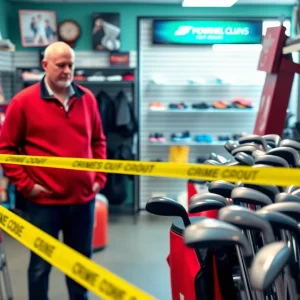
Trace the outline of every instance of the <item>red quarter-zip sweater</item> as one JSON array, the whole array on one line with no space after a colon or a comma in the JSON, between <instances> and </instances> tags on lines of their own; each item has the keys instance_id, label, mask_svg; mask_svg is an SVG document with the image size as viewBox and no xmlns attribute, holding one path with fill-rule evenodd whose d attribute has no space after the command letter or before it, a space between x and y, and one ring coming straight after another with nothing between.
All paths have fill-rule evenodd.
<instances>
[{"instance_id":1,"label":"red quarter-zip sweater","mask_svg":"<svg viewBox=\"0 0 300 300\"><path fill-rule=\"evenodd\" d=\"M49 95L43 79L42 81L22 90L11 100L0 135L0 154L14 154L63 157L94 158L106 159L106 140L103 133L101 119L95 98L89 90L81 86L72 83L75 95L70 98L68 112L60 102ZM106 175L101 173L40 167L23 166L3 164L2 166L6 175L17 188L28 199L41 204L72 204L88 202L94 198L95 194L92 189L94 183L98 182L103 189L106 181ZM52 192L51 194L41 193L34 197L27 196L36 182Z\"/></svg>"}]
</instances>

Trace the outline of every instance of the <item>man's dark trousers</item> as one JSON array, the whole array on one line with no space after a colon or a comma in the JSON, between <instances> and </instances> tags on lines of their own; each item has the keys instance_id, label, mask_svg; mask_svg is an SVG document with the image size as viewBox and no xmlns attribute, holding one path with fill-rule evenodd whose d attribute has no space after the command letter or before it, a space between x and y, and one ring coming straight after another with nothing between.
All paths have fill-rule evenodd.
<instances>
[{"instance_id":1,"label":"man's dark trousers","mask_svg":"<svg viewBox=\"0 0 300 300\"><path fill-rule=\"evenodd\" d=\"M92 254L92 243L94 219L95 199L85 204L71 205L42 205L33 203L29 201L26 210L29 222L58 239L59 231L62 230L64 243L77 251L90 258ZM48 287L51 265L35 254L32 251L28 271L28 278L29 300L48 300ZM88 291L71 279L66 276L66 281L70 300L88 300Z\"/></svg>"}]
</instances>

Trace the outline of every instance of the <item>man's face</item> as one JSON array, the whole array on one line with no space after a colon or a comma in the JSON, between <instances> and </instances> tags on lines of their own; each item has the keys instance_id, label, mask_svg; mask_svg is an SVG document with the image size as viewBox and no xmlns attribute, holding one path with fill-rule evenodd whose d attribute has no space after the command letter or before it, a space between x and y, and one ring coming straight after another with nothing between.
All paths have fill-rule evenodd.
<instances>
[{"instance_id":1,"label":"man's face","mask_svg":"<svg viewBox=\"0 0 300 300\"><path fill-rule=\"evenodd\" d=\"M66 51L66 52L51 55L51 56L48 61L43 61L43 64L46 74L48 80L58 87L62 88L63 87L68 87L71 83L73 79L74 69L74 58L73 54Z\"/></svg>"}]
</instances>

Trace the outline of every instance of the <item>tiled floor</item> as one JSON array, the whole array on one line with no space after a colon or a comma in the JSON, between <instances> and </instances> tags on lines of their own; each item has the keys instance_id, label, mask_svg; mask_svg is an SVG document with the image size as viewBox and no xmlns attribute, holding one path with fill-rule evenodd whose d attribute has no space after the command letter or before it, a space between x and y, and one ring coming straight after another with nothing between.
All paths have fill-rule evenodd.
<instances>
[{"instance_id":1,"label":"tiled floor","mask_svg":"<svg viewBox=\"0 0 300 300\"><path fill-rule=\"evenodd\" d=\"M163 300L171 300L169 276L169 271L166 259L169 249L169 229L173 218L158 217L143 213L135 219L130 216L114 216L110 218L109 237L109 243L106 249L101 252L95 253L93 257L94 261L103 266L157 298ZM14 300L27 300L27 287L26 276L29 253L27 249L17 242L6 235L5 243L11 280L13 286ZM68 298L65 285L64 276L60 271L53 269L51 274L49 300L67 300ZM100 299L96 296L91 294L90 300Z\"/></svg>"}]
</instances>

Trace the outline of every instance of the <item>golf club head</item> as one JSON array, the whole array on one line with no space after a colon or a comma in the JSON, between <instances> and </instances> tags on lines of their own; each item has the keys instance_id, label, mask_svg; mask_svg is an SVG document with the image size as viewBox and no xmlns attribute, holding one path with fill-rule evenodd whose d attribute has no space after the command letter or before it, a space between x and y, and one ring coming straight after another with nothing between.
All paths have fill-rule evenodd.
<instances>
[{"instance_id":1,"label":"golf club head","mask_svg":"<svg viewBox=\"0 0 300 300\"><path fill-rule=\"evenodd\" d=\"M204 200L194 201L194 202L190 204L188 209L189 213L198 213L206 211L219 209L225 206L224 202L211 199L208 199Z\"/></svg>"},{"instance_id":2,"label":"golf club head","mask_svg":"<svg viewBox=\"0 0 300 300\"><path fill-rule=\"evenodd\" d=\"M281 137L279 135L273 134L270 134L266 135L262 136L262 137L267 143L269 145L273 148L277 147L279 146L281 141Z\"/></svg>"},{"instance_id":3,"label":"golf club head","mask_svg":"<svg viewBox=\"0 0 300 300\"><path fill-rule=\"evenodd\" d=\"M248 154L241 152L238 153L234 156L235 160L242 164L242 165L246 165L250 166L254 165L254 160L252 156Z\"/></svg>"},{"instance_id":4,"label":"golf club head","mask_svg":"<svg viewBox=\"0 0 300 300\"><path fill-rule=\"evenodd\" d=\"M217 194L222 196L226 198L230 198L231 196L231 192L235 187L235 185L225 181L220 180L216 181L213 181L208 184L208 191L211 193Z\"/></svg>"},{"instance_id":5,"label":"golf club head","mask_svg":"<svg viewBox=\"0 0 300 300\"><path fill-rule=\"evenodd\" d=\"M203 164L208 165L219 165L217 166L222 165L220 162L214 160L208 159L209 160L205 160Z\"/></svg>"},{"instance_id":6,"label":"golf club head","mask_svg":"<svg viewBox=\"0 0 300 300\"><path fill-rule=\"evenodd\" d=\"M293 185L286 187L284 191L285 193L289 193L289 194L296 190L298 190L300 187L298 186Z\"/></svg>"},{"instance_id":7,"label":"golf club head","mask_svg":"<svg viewBox=\"0 0 300 300\"><path fill-rule=\"evenodd\" d=\"M254 143L262 146L263 151L268 151L267 143L266 142L264 138L258 135L256 135L252 134L254 135L249 135L239 138L238 140L240 144L250 143Z\"/></svg>"},{"instance_id":8,"label":"golf club head","mask_svg":"<svg viewBox=\"0 0 300 300\"><path fill-rule=\"evenodd\" d=\"M289 147L294 149L299 152L300 152L300 143L296 141L288 139L284 139L286 140L282 140L280 144L280 147Z\"/></svg>"},{"instance_id":9,"label":"golf club head","mask_svg":"<svg viewBox=\"0 0 300 300\"><path fill-rule=\"evenodd\" d=\"M277 195L276 194L275 201L273 202L277 203L284 202L293 202L300 203L300 197L292 194L286 193L281 193Z\"/></svg>"},{"instance_id":10,"label":"golf club head","mask_svg":"<svg viewBox=\"0 0 300 300\"><path fill-rule=\"evenodd\" d=\"M273 203L271 199L266 195L258 191L249 188L243 187L238 187L233 190L231 194L231 198L234 203L240 202L243 203L256 205L260 206L264 206L269 205Z\"/></svg>"},{"instance_id":11,"label":"golf club head","mask_svg":"<svg viewBox=\"0 0 300 300\"><path fill-rule=\"evenodd\" d=\"M247 154L252 155L253 152L257 150L258 150L256 145L255 147L255 144L251 145L239 145L234 149L232 150L231 154L234 156L240 152L243 152Z\"/></svg>"},{"instance_id":12,"label":"golf club head","mask_svg":"<svg viewBox=\"0 0 300 300\"><path fill-rule=\"evenodd\" d=\"M237 147L237 143L231 140L229 141L227 141L224 146L227 151L227 152L231 154L232 150L236 148Z\"/></svg>"},{"instance_id":13,"label":"golf club head","mask_svg":"<svg viewBox=\"0 0 300 300\"><path fill-rule=\"evenodd\" d=\"M230 161L224 165L229 166L239 166L244 165L244 164L237 161Z\"/></svg>"},{"instance_id":14,"label":"golf club head","mask_svg":"<svg viewBox=\"0 0 300 300\"><path fill-rule=\"evenodd\" d=\"M228 160L224 157L213 152L209 155L209 159L208 157L209 160L214 160L220 163L221 164L225 164Z\"/></svg>"},{"instance_id":15,"label":"golf club head","mask_svg":"<svg viewBox=\"0 0 300 300\"><path fill-rule=\"evenodd\" d=\"M300 197L300 189L295 189L297 190L294 190L291 194L295 196Z\"/></svg>"},{"instance_id":16,"label":"golf club head","mask_svg":"<svg viewBox=\"0 0 300 300\"><path fill-rule=\"evenodd\" d=\"M252 256L249 243L247 239L240 229L232 225L215 219L208 218L195 224L188 226L185 230L183 235L185 244L191 248L207 248L224 247L228 246L237 245L241 247L245 256Z\"/></svg>"},{"instance_id":17,"label":"golf club head","mask_svg":"<svg viewBox=\"0 0 300 300\"><path fill-rule=\"evenodd\" d=\"M224 204L224 205L228 205L228 202L226 198L220 195L212 193L203 193L199 194L196 194L190 198L190 204L194 204L192 203L197 202L204 200L204 201L209 199L212 200L214 200L225 203Z\"/></svg>"},{"instance_id":18,"label":"golf club head","mask_svg":"<svg viewBox=\"0 0 300 300\"><path fill-rule=\"evenodd\" d=\"M288 231L296 238L298 243L299 243L300 239L300 230L298 226L298 223L292 218L284 214L276 212L271 212L264 208L259 210L256 213L263 218L268 222L269 222L274 231L279 230L284 230Z\"/></svg>"},{"instance_id":19,"label":"golf club head","mask_svg":"<svg viewBox=\"0 0 300 300\"><path fill-rule=\"evenodd\" d=\"M286 160L290 166L295 167L299 166L299 161L300 157L298 152L294 149L289 147L280 147L269 150L267 153L268 155L272 155L280 157Z\"/></svg>"},{"instance_id":20,"label":"golf club head","mask_svg":"<svg viewBox=\"0 0 300 300\"><path fill-rule=\"evenodd\" d=\"M294 202L281 202L277 203L274 203L263 208L266 210L270 212L278 212L286 215L294 219L298 222L300 222L300 203Z\"/></svg>"},{"instance_id":21,"label":"golf club head","mask_svg":"<svg viewBox=\"0 0 300 300\"><path fill-rule=\"evenodd\" d=\"M275 237L273 233L271 225L265 220L255 212L251 210L240 206L233 205L221 208L218 212L218 219L224 222L226 222L236 226L241 229L250 230L262 231L266 241L268 243L275 241Z\"/></svg>"},{"instance_id":22,"label":"golf club head","mask_svg":"<svg viewBox=\"0 0 300 300\"><path fill-rule=\"evenodd\" d=\"M266 195L274 202L276 195L280 193L279 187L270 185L271 186L262 185L246 184L242 185L247 188L249 188L260 192Z\"/></svg>"},{"instance_id":23,"label":"golf club head","mask_svg":"<svg viewBox=\"0 0 300 300\"><path fill-rule=\"evenodd\" d=\"M148 200L148 201L145 208L147 212L148 212L155 215L166 216L177 216L182 218L185 225L185 226L189 226L191 224L189 218L185 209L181 204L174 200L170 198L166 197L153 197Z\"/></svg>"},{"instance_id":24,"label":"golf club head","mask_svg":"<svg viewBox=\"0 0 300 300\"><path fill-rule=\"evenodd\" d=\"M280 241L269 244L260 249L256 255L252 263L249 274L251 285L255 290L262 292L272 285L276 279L278 277L290 260L292 255L292 250L285 243Z\"/></svg>"},{"instance_id":25,"label":"golf club head","mask_svg":"<svg viewBox=\"0 0 300 300\"><path fill-rule=\"evenodd\" d=\"M287 161L281 157L270 155L261 155L255 158L255 164L263 164L275 167L289 167L289 165Z\"/></svg>"},{"instance_id":26,"label":"golf club head","mask_svg":"<svg viewBox=\"0 0 300 300\"><path fill-rule=\"evenodd\" d=\"M255 159L261 156L264 156L266 153L260 150L256 150L252 152L252 157Z\"/></svg>"}]
</instances>

